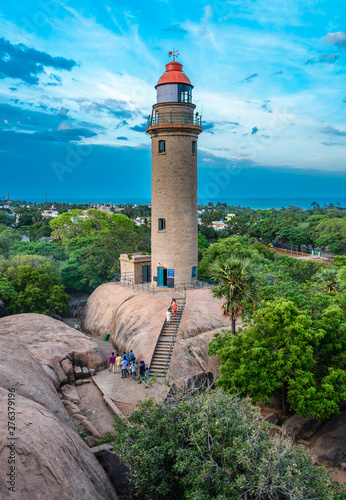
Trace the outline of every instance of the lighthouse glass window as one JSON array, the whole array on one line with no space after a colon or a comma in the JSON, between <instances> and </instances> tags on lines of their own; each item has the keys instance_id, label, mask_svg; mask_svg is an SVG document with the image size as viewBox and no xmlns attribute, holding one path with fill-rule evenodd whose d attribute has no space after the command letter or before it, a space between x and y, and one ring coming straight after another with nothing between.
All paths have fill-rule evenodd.
<instances>
[{"instance_id":1,"label":"lighthouse glass window","mask_svg":"<svg viewBox=\"0 0 346 500\"><path fill-rule=\"evenodd\" d=\"M182 102L191 103L192 101L192 90L190 86L185 84L179 84L178 87L178 102Z\"/></svg>"}]
</instances>

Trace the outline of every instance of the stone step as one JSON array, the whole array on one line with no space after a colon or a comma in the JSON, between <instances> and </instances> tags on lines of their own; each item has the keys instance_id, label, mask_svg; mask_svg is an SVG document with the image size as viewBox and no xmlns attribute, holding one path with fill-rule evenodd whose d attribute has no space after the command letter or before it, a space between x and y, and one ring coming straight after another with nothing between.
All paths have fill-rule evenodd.
<instances>
[{"instance_id":1,"label":"stone step","mask_svg":"<svg viewBox=\"0 0 346 500\"><path fill-rule=\"evenodd\" d=\"M156 361L160 361L160 362L164 360L166 361L168 356L168 354L164 355L154 355L153 359L152 357L152 362Z\"/></svg>"}]
</instances>

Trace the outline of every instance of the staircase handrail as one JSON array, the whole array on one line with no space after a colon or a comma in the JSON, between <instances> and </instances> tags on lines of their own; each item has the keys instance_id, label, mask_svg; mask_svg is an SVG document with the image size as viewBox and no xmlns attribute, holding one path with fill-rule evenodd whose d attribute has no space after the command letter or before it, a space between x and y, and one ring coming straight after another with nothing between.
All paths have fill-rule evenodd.
<instances>
[{"instance_id":1,"label":"staircase handrail","mask_svg":"<svg viewBox=\"0 0 346 500\"><path fill-rule=\"evenodd\" d=\"M174 342L175 336L177 332L180 322L181 317L185 306L186 300L186 291L185 289L185 294L181 308L179 313L177 322L175 328L170 346L169 353L168 352L166 363L164 369L164 376L166 376L166 369L169 362L172 349Z\"/></svg>"}]
</instances>

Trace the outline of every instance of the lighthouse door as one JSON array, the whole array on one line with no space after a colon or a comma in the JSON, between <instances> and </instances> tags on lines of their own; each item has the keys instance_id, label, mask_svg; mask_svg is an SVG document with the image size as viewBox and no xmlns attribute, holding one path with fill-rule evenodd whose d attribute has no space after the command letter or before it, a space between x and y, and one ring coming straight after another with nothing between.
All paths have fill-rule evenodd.
<instances>
[{"instance_id":1,"label":"lighthouse door","mask_svg":"<svg viewBox=\"0 0 346 500\"><path fill-rule=\"evenodd\" d=\"M165 268L160 267L156 270L158 270L158 286L161 287L167 287L167 269Z\"/></svg>"}]
</instances>

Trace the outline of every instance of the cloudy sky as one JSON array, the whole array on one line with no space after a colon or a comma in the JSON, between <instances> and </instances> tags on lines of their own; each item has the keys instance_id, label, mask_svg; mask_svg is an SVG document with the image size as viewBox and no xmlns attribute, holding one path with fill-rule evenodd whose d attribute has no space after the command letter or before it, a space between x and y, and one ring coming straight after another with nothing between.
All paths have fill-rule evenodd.
<instances>
[{"instance_id":1,"label":"cloudy sky","mask_svg":"<svg viewBox=\"0 0 346 500\"><path fill-rule=\"evenodd\" d=\"M48 198L150 198L150 137L145 133L146 119L155 100L155 86L168 60L168 51L177 48L185 71L194 85L193 98L199 112L203 114L204 132L199 139L199 197L206 198L346 196L346 3L341 0L233 0L225 1L175 0L121 1L107 0L19 0L0 4L0 196L9 192L12 198L41 199L47 193Z\"/></svg>"}]
</instances>

